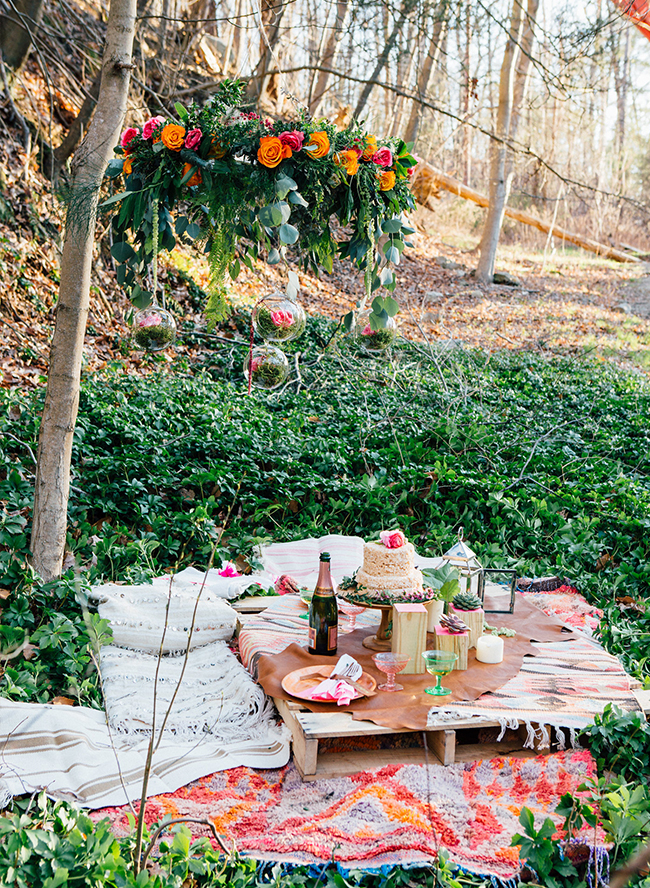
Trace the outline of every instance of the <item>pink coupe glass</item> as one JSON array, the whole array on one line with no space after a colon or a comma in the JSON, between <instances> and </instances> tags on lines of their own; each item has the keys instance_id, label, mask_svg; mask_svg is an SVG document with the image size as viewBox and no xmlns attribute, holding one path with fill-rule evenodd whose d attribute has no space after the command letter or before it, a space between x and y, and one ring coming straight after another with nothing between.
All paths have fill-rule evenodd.
<instances>
[{"instance_id":1,"label":"pink coupe glass","mask_svg":"<svg viewBox=\"0 0 650 888\"><path fill-rule=\"evenodd\" d=\"M387 682L378 686L378 690L393 691L403 690L403 686L395 683L395 674L403 670L411 658L409 655L387 651L374 654L372 658L377 668L381 671L387 674Z\"/></svg>"},{"instance_id":2,"label":"pink coupe glass","mask_svg":"<svg viewBox=\"0 0 650 888\"><path fill-rule=\"evenodd\" d=\"M337 599L338 609L348 617L349 621L348 629L350 632L355 630L356 626L356 617L365 610L365 607L357 604L353 604L342 599Z\"/></svg>"}]
</instances>

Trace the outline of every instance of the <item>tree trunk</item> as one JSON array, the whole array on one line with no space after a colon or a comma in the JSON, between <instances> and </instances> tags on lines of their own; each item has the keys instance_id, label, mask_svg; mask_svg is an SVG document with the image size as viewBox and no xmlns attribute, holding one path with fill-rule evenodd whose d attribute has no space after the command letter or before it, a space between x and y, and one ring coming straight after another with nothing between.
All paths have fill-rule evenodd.
<instances>
[{"instance_id":1,"label":"tree trunk","mask_svg":"<svg viewBox=\"0 0 650 888\"><path fill-rule=\"evenodd\" d=\"M373 88L375 82L386 64L406 18L411 10L413 4L413 0L404 0L399 16L395 23L394 27L386 42L383 50L379 56L374 70L371 76L364 86L353 115L355 119L359 119L364 110Z\"/></svg>"},{"instance_id":2,"label":"tree trunk","mask_svg":"<svg viewBox=\"0 0 650 888\"><path fill-rule=\"evenodd\" d=\"M281 0L262 0L260 26L261 31L260 46L260 59L255 72L249 81L246 93L248 99L257 104L264 110L270 113L275 111L279 98L279 73L267 73L276 66L273 58L279 45L281 32L280 28L283 16L288 5Z\"/></svg>"},{"instance_id":3,"label":"tree trunk","mask_svg":"<svg viewBox=\"0 0 650 888\"><path fill-rule=\"evenodd\" d=\"M39 24L42 16L44 0L13 0L12 4L2 2L2 8L7 10L5 14L0 15L0 48L6 64L11 70L18 71L25 61L29 53L32 42L32 34Z\"/></svg>"},{"instance_id":4,"label":"tree trunk","mask_svg":"<svg viewBox=\"0 0 650 888\"><path fill-rule=\"evenodd\" d=\"M489 207L480 244L480 257L476 272L477 279L484 284L492 283L497 248L508 190L506 157L507 148L503 141L493 139L490 148L490 164ZM509 31L500 73L498 106L495 136L499 139L507 139L509 135L513 101L514 77L515 67L517 62L522 24L522 7L519 0L513 0Z\"/></svg>"},{"instance_id":5,"label":"tree trunk","mask_svg":"<svg viewBox=\"0 0 650 888\"><path fill-rule=\"evenodd\" d=\"M349 8L349 0L337 0L335 20L331 32L324 49L321 59L318 63L319 67L333 69L335 62L336 53L343 35ZM329 71L320 71L315 85L309 107L310 114L314 117L318 114L325 96L331 75Z\"/></svg>"},{"instance_id":6,"label":"tree trunk","mask_svg":"<svg viewBox=\"0 0 650 888\"><path fill-rule=\"evenodd\" d=\"M419 101L426 98L432 73L437 64L440 57L443 31L447 28L446 13L446 6L444 2L438 9L437 17L434 23L427 54L418 75L416 88L418 99L413 100L410 116L403 136L406 143L416 143L422 119L423 109Z\"/></svg>"},{"instance_id":7,"label":"tree trunk","mask_svg":"<svg viewBox=\"0 0 650 888\"><path fill-rule=\"evenodd\" d=\"M513 96L513 106L509 136L515 140L530 79L531 59L534 40L534 29L540 0L528 0L526 13L522 27L519 58L516 68Z\"/></svg>"},{"instance_id":8,"label":"tree trunk","mask_svg":"<svg viewBox=\"0 0 650 888\"><path fill-rule=\"evenodd\" d=\"M74 161L63 251L55 330L51 350L47 390L39 437L31 547L34 569L46 582L60 575L65 547L72 443L78 408L83 343L88 313L90 280L96 209L100 186L107 163L118 140L127 105L136 9L136 0L111 0L106 35L99 100L91 125Z\"/></svg>"}]
</instances>

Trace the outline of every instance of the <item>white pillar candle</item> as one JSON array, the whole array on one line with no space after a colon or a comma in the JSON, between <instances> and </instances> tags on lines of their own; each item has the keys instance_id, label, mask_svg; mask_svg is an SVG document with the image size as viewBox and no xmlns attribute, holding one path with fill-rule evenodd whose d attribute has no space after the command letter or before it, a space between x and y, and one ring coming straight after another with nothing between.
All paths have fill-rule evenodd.
<instances>
[{"instance_id":1,"label":"white pillar candle","mask_svg":"<svg viewBox=\"0 0 650 888\"><path fill-rule=\"evenodd\" d=\"M502 662L504 651L504 640L496 636L488 635L484 635L477 639L476 650L476 659L481 662L489 664L494 664Z\"/></svg>"}]
</instances>

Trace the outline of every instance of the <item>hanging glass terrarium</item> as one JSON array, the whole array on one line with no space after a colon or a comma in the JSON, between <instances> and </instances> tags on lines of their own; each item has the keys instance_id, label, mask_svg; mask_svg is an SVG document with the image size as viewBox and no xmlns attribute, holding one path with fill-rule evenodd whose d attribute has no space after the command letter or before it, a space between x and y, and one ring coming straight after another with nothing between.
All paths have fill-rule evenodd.
<instances>
[{"instance_id":1,"label":"hanging glass terrarium","mask_svg":"<svg viewBox=\"0 0 650 888\"><path fill-rule=\"evenodd\" d=\"M298 302L288 298L285 294L277 292L271 294L260 301L253 310L253 327L258 336L267 342L285 342L295 339L303 333L306 325L306 319L304 310Z\"/></svg>"},{"instance_id":2,"label":"hanging glass terrarium","mask_svg":"<svg viewBox=\"0 0 650 888\"><path fill-rule=\"evenodd\" d=\"M357 315L355 330L355 338L359 346L365 351L371 353L378 353L383 351L392 345L395 341L397 337L397 325L392 317L388 318L387 325L376 330L372 329L370 323L370 316L373 309L366 309Z\"/></svg>"},{"instance_id":3,"label":"hanging glass terrarium","mask_svg":"<svg viewBox=\"0 0 650 888\"><path fill-rule=\"evenodd\" d=\"M264 345L253 348L251 353L247 352L244 362L244 374L247 380L251 381L253 386L261 389L272 390L281 385L287 378L289 371L288 360L282 351L275 346Z\"/></svg>"},{"instance_id":4,"label":"hanging glass terrarium","mask_svg":"<svg viewBox=\"0 0 650 888\"><path fill-rule=\"evenodd\" d=\"M171 313L166 309L161 307L154 303L148 307L138 311L133 318L133 338L138 348L151 352L156 352L162 350L172 344L176 337L176 323Z\"/></svg>"}]
</instances>

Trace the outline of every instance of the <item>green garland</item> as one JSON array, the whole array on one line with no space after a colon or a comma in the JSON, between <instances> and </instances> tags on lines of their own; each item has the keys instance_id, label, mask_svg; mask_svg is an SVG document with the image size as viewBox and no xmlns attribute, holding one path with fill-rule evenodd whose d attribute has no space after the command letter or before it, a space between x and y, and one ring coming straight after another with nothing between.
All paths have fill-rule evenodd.
<instances>
[{"instance_id":1,"label":"green garland","mask_svg":"<svg viewBox=\"0 0 650 888\"><path fill-rule=\"evenodd\" d=\"M211 283L207 312L213 322L227 314L226 278L236 279L244 265L252 269L254 261L264 256L269 264L286 263L293 255L304 269L332 271L334 256L350 260L365 274L367 297L381 287L392 292L396 282L392 266L397 266L412 230L401 217L415 207L409 181L417 161L400 139L378 140L355 123L340 133L330 121L313 119L303 110L294 121L264 119L257 113L243 111L243 83L224 81L206 106L175 104L178 119L154 117L141 129L126 129L107 171L108 178L123 178L125 190L106 199L101 207L111 208L117 278L137 307L149 305L154 297L144 282L158 248L172 250L177 241L198 243L209 256ZM372 299L372 330L384 327L398 309L397 301L389 295ZM381 236L384 245L381 257L374 249ZM344 322L351 329L354 320L350 312ZM331 225L334 219L338 224L335 239Z\"/></svg>"}]
</instances>

